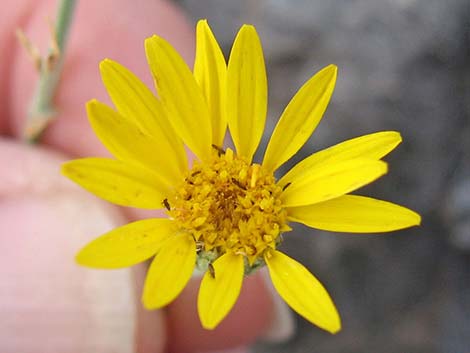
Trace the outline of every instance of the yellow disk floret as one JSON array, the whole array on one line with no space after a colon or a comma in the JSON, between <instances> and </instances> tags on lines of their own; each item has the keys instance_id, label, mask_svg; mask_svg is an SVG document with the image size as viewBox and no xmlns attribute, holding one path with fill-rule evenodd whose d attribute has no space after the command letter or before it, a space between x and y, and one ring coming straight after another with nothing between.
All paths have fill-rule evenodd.
<instances>
[{"instance_id":1,"label":"yellow disk floret","mask_svg":"<svg viewBox=\"0 0 470 353\"><path fill-rule=\"evenodd\" d=\"M170 217L179 223L179 227L193 236L201 251L213 253L217 257L225 253L243 254L251 266L261 256L268 247L274 249L279 242L281 232L290 230L286 222L287 214L281 205L280 196L282 189L275 183L275 179L272 173L266 173L259 164L249 164L242 158L235 156L231 148L226 151L215 149L211 161L203 163L195 162L185 181L176 192L174 197L168 200Z\"/></svg>"}]
</instances>

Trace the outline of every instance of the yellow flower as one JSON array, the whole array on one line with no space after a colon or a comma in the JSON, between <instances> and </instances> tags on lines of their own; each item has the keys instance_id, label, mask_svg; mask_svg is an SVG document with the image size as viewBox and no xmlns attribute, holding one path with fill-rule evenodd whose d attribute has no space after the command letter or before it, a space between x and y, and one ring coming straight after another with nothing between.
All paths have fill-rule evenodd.
<instances>
[{"instance_id":1,"label":"yellow flower","mask_svg":"<svg viewBox=\"0 0 470 353\"><path fill-rule=\"evenodd\" d=\"M263 133L267 107L267 81L261 45L254 26L244 25L235 38L228 65L206 21L197 24L197 45L195 63L193 73L172 46L156 35L145 41L146 53L158 93L157 97L132 73L116 62L106 59L100 65L102 78L116 109L94 100L87 104L87 112L94 131L115 158L84 158L65 163L62 170L65 175L99 197L119 205L150 209L166 209L169 218L155 218L133 222L104 234L83 248L76 257L79 264L97 268L119 268L133 265L155 256L147 274L142 301L147 308L159 308L173 301L190 279L195 267L205 272L199 291L198 310L202 325L209 330L215 328L232 308L240 292L244 275L266 264L274 286L284 300L303 317L333 334L341 328L340 319L332 300L323 286L304 266L277 250L283 240L281 234L289 230L288 221L299 222L318 229L341 232L386 232L420 224L420 216L409 209L380 200L348 194L387 173L387 165L381 159L402 141L399 133L391 131L379 132L350 140L313 154L299 163L277 181L273 173L301 148L320 121L334 89L338 69L333 65L324 68L304 84L285 109L273 133L261 164L253 163L252 159ZM222 148L228 126L236 151ZM195 154L196 160L188 167L184 144Z\"/></svg>"}]
</instances>

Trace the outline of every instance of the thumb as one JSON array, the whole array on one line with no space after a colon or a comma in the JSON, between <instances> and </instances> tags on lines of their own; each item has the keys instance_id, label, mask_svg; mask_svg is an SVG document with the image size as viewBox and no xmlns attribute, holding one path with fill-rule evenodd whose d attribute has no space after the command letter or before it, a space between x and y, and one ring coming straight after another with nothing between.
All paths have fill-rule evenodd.
<instances>
[{"instance_id":1,"label":"thumb","mask_svg":"<svg viewBox=\"0 0 470 353\"><path fill-rule=\"evenodd\" d=\"M77 250L95 236L122 224L124 220L118 211L71 184L58 173L61 157L48 151L0 140L0 247L2 251L0 258L0 277L2 281L0 293L1 319L0 342L1 352L53 353L57 352L106 353L127 353L133 351L136 322L136 310L131 273L128 269L117 271L93 271L77 266L73 259ZM163 331L154 324L153 336L154 342L163 342ZM151 324L161 319L162 312L153 312Z\"/></svg>"}]
</instances>

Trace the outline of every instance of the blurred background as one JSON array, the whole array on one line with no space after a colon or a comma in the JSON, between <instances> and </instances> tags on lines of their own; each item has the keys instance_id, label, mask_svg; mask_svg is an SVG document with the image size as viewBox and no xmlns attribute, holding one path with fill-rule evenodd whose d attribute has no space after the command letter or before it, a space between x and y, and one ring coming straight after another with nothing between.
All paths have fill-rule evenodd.
<instances>
[{"instance_id":1,"label":"blurred background","mask_svg":"<svg viewBox=\"0 0 470 353\"><path fill-rule=\"evenodd\" d=\"M469 115L470 91L470 2L466 0L329 0L264 0L252 1L178 0L192 20L207 17L227 56L237 29L245 22L256 25L264 47L269 81L269 121L264 143L285 106L296 91L312 74L332 62L340 67L335 94L322 122L296 161L322 148L356 136L382 130L400 130L404 141L386 160L391 164L388 175L359 193L392 201L412 208L423 215L423 226L384 235L357 235L326 233L297 225L282 248L306 265L327 287L337 304L343 320L343 331L334 337L315 328L302 319L297 317L298 332L289 342L279 345L259 344L253 351L259 352L386 353L461 353L470 351L470 137Z\"/></svg>"}]
</instances>

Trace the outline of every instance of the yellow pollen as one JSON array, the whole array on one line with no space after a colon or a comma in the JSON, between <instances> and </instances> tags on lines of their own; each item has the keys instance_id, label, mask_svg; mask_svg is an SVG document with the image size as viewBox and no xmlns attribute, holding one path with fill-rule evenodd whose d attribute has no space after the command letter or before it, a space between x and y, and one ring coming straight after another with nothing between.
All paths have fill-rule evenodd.
<instances>
[{"instance_id":1,"label":"yellow pollen","mask_svg":"<svg viewBox=\"0 0 470 353\"><path fill-rule=\"evenodd\" d=\"M249 164L243 159L234 155L231 149L224 151L215 148L211 160L203 163L196 162L183 183L172 198L167 201L170 205L169 215L178 223L180 228L192 235L197 242L198 248L202 251L215 253L217 257L226 253L243 254L251 265L262 256L266 249L274 249L280 240L279 233L290 229L287 225L287 213L281 206L280 195L283 189L276 184L274 176L270 173L265 172L260 164Z\"/></svg>"}]
</instances>

